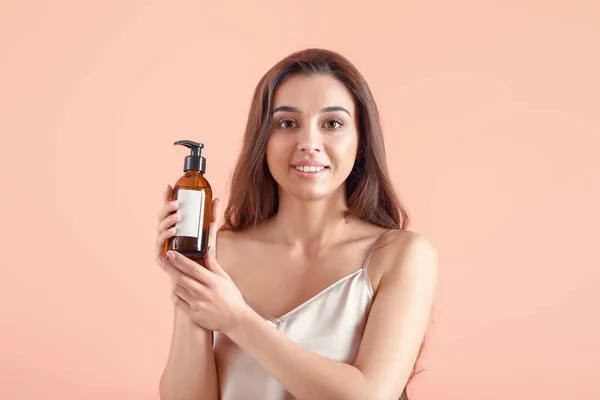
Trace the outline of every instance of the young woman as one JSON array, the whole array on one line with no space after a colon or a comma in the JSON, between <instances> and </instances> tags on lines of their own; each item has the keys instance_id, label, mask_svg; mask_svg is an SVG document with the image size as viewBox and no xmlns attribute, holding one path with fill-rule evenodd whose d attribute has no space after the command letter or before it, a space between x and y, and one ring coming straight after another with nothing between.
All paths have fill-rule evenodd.
<instances>
[{"instance_id":1,"label":"young woman","mask_svg":"<svg viewBox=\"0 0 600 400\"><path fill-rule=\"evenodd\" d=\"M265 74L255 90L241 153L233 175L231 193L222 227L218 228L219 200L214 199L209 253L201 265L175 252L164 253L165 241L175 233L173 227L180 217L176 205L166 202L160 210L156 248L157 263L171 276L175 318L169 357L159 384L162 400L207 399L211 400L356 399L407 399L406 386L415 373L434 298L438 270L436 249L421 234L407 230L409 216L395 193L388 174L382 132L375 102L366 81L349 61L337 53L319 49L310 49L289 55ZM167 187L165 200L172 189Z\"/></svg>"}]
</instances>

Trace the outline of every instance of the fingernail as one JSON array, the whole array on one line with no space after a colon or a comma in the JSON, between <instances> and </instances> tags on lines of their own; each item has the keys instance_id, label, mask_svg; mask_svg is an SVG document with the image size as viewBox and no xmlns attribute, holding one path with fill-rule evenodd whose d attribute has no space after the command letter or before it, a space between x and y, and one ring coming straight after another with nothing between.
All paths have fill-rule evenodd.
<instances>
[{"instance_id":1,"label":"fingernail","mask_svg":"<svg viewBox=\"0 0 600 400\"><path fill-rule=\"evenodd\" d=\"M175 256L174 252L170 251L169 250L166 254L168 258L173 260L175 257Z\"/></svg>"}]
</instances>

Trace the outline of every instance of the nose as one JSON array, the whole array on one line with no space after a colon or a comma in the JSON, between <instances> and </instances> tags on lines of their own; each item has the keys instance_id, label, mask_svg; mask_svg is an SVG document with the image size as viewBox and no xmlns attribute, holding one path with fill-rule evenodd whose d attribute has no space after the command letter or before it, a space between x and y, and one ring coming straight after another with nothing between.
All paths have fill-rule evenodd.
<instances>
[{"instance_id":1,"label":"nose","mask_svg":"<svg viewBox=\"0 0 600 400\"><path fill-rule=\"evenodd\" d=\"M316 152L322 151L323 147L323 143L322 139L321 134L316 128L309 128L303 129L298 133L298 143L297 147L299 151L311 153Z\"/></svg>"}]
</instances>

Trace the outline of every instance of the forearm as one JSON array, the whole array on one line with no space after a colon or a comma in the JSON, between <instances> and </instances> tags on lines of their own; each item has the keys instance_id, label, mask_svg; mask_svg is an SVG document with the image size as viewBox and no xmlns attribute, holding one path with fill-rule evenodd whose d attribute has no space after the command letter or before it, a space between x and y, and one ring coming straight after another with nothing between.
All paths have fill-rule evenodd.
<instances>
[{"instance_id":1,"label":"forearm","mask_svg":"<svg viewBox=\"0 0 600 400\"><path fill-rule=\"evenodd\" d=\"M331 400L340 399L349 400L366 398L367 386L362 372L354 366L329 359L307 350L264 322L260 316L250 312L243 319L238 328L228 334L232 340L245 350L272 376L289 392L296 398L300 400Z\"/></svg>"},{"instance_id":2,"label":"forearm","mask_svg":"<svg viewBox=\"0 0 600 400\"><path fill-rule=\"evenodd\" d=\"M212 344L212 331L203 328L194 322L184 313L176 309L176 316L173 329L173 334L168 361L160 380L160 400L218 400L219 396L218 380Z\"/></svg>"}]
</instances>

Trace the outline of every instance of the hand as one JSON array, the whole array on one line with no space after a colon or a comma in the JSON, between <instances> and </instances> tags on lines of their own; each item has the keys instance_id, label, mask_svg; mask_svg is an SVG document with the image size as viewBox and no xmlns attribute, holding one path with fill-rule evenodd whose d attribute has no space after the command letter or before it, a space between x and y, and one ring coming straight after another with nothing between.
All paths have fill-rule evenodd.
<instances>
[{"instance_id":1,"label":"hand","mask_svg":"<svg viewBox=\"0 0 600 400\"><path fill-rule=\"evenodd\" d=\"M160 209L157 215L158 222L155 252L156 261L158 265L164 268L164 262L168 260L166 258L167 244L168 240L176 234L175 225L181 219L181 215L178 211L179 205L177 201L169 201L173 190L169 184L163 194L163 205ZM216 250L216 240L218 228L218 220L220 200L217 198L212 201L211 219L209 228L208 245Z\"/></svg>"},{"instance_id":2,"label":"hand","mask_svg":"<svg viewBox=\"0 0 600 400\"><path fill-rule=\"evenodd\" d=\"M244 301L241 294L229 276L216 261L215 253L220 203L219 199L213 199L208 239L209 251L203 262L205 268L198 263L176 252L170 252L171 258L166 255L166 244L169 238L175 234L174 224L181 219L177 211L178 203L169 201L172 191L170 184L164 192L164 203L157 216L158 220L156 247L156 261L171 278L172 300L178 308L183 311L195 322L207 329L226 332L235 325L239 315L243 314L249 308Z\"/></svg>"},{"instance_id":3,"label":"hand","mask_svg":"<svg viewBox=\"0 0 600 400\"><path fill-rule=\"evenodd\" d=\"M195 322L206 329L221 332L227 335L232 331L239 327L240 323L250 310L249 306L245 302L240 292L230 277L219 264L214 256L214 251L211 245L204 260L206 268L177 252L171 251L167 253L168 262L164 264L165 271L171 276L173 284L172 299L175 305L184 312Z\"/></svg>"},{"instance_id":4,"label":"hand","mask_svg":"<svg viewBox=\"0 0 600 400\"><path fill-rule=\"evenodd\" d=\"M160 209L157 215L158 222L155 255L157 264L162 267L162 265L166 260L165 255L167 248L167 243L168 239L175 235L175 224L181 220L181 214L177 210L179 206L177 201L169 202L172 192L172 188L169 184L163 194L163 205Z\"/></svg>"}]
</instances>

